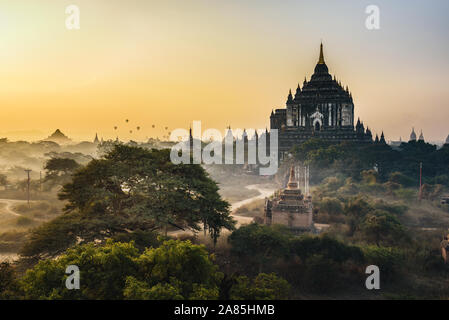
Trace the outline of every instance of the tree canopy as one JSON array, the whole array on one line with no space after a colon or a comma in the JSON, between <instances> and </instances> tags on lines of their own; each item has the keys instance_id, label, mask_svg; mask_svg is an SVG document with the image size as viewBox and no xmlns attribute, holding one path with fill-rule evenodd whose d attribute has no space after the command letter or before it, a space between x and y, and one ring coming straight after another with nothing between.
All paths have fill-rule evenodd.
<instances>
[{"instance_id":1,"label":"tree canopy","mask_svg":"<svg viewBox=\"0 0 449 320\"><path fill-rule=\"evenodd\" d=\"M52 254L64 249L78 241L85 242L104 239L120 233L128 233L140 230L150 231L165 228L187 228L198 232L202 227L209 232L213 240L217 241L222 228L233 230L235 222L230 215L229 204L220 198L217 185L200 165L175 165L170 161L169 150L146 149L118 144L102 158L93 160L73 174L72 181L64 185L59 195L60 200L66 201L65 214L41 226L33 232L22 253L26 255L32 255L44 252Z\"/></svg>"},{"instance_id":2,"label":"tree canopy","mask_svg":"<svg viewBox=\"0 0 449 320\"><path fill-rule=\"evenodd\" d=\"M174 299L180 299L197 297L203 295L210 297L218 297L218 285L222 277L203 246L194 245L187 241L166 241L158 248L147 248L142 254L132 243L122 243L109 240L104 246L96 246L92 243L71 248L64 254L57 259L49 259L40 261L34 268L28 270L24 277L20 279L20 287L26 299ZM65 272L68 265L76 265L80 271L80 290L70 290L66 288L65 282L68 276Z\"/></svg>"}]
</instances>

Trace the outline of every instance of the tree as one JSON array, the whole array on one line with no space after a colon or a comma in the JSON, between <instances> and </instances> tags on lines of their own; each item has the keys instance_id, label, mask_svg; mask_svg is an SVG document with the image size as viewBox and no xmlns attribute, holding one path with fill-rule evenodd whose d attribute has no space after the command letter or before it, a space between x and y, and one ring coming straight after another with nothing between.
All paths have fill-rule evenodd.
<instances>
[{"instance_id":1,"label":"tree","mask_svg":"<svg viewBox=\"0 0 449 320\"><path fill-rule=\"evenodd\" d=\"M106 245L97 247L92 243L72 248L55 260L52 259L42 260L34 267L28 270L25 275L20 281L20 285L26 299L121 299L123 290L127 276L135 275L137 271L137 267L135 259L138 259L139 255L138 251L132 243L114 243L110 240ZM65 283L68 276L65 272L68 265L75 265L79 267L81 285L79 290L70 290L66 288Z\"/></svg>"},{"instance_id":2,"label":"tree","mask_svg":"<svg viewBox=\"0 0 449 320\"><path fill-rule=\"evenodd\" d=\"M363 233L369 241L373 241L377 246L380 246L381 242L394 244L399 240L406 238L406 234L404 228L396 217L383 210L375 210L374 212L366 216L361 228Z\"/></svg>"},{"instance_id":3,"label":"tree","mask_svg":"<svg viewBox=\"0 0 449 320\"><path fill-rule=\"evenodd\" d=\"M64 185L58 198L67 202L64 215L34 230L22 253L28 255L44 253L55 254L74 244L77 238L83 243L95 240L100 240L120 234L141 231L152 231L164 229L168 227L191 229L195 232L200 230L202 225L216 242L222 228L233 230L235 222L230 215L229 204L219 196L217 186L200 165L176 165L170 162L170 150L150 150L118 144L102 158L93 160L73 174L72 181ZM61 238L66 239L60 243L54 241Z\"/></svg>"},{"instance_id":4,"label":"tree","mask_svg":"<svg viewBox=\"0 0 449 320\"><path fill-rule=\"evenodd\" d=\"M159 248L148 248L141 254L133 243L115 243L110 240L103 246L96 246L92 243L74 247L56 259L41 260L36 266L29 270L20 281L20 288L24 293L25 299L164 299L218 299L218 286L223 276L220 272L203 246L194 245L188 241L165 241ZM65 285L66 277L65 270L68 265L77 265L80 271L80 290L68 290Z\"/></svg>"},{"instance_id":5,"label":"tree","mask_svg":"<svg viewBox=\"0 0 449 320\"><path fill-rule=\"evenodd\" d=\"M417 184L417 182L413 179L408 176L403 174L404 173L399 172L395 171L397 172L392 172L389 177L389 181L400 185L405 187L409 187L416 186Z\"/></svg>"},{"instance_id":6,"label":"tree","mask_svg":"<svg viewBox=\"0 0 449 320\"><path fill-rule=\"evenodd\" d=\"M247 261L255 263L258 267L260 273L262 270L263 266L277 259L288 255L289 248L288 244L289 236L288 232L283 228L261 225L254 223L240 227L229 236L228 240L232 246L231 251L239 257Z\"/></svg>"},{"instance_id":7,"label":"tree","mask_svg":"<svg viewBox=\"0 0 449 320\"><path fill-rule=\"evenodd\" d=\"M373 210L372 206L362 197L354 197L348 200L344 208L344 212L347 216L349 228L349 235L353 235L359 228L364 218L367 214Z\"/></svg>"},{"instance_id":8,"label":"tree","mask_svg":"<svg viewBox=\"0 0 449 320\"><path fill-rule=\"evenodd\" d=\"M45 171L45 181L48 186L52 187L56 185L62 185L70 181L70 177L75 171L81 167L75 160L68 158L50 158L46 163L44 167Z\"/></svg>"},{"instance_id":9,"label":"tree","mask_svg":"<svg viewBox=\"0 0 449 320\"><path fill-rule=\"evenodd\" d=\"M355 246L349 245L325 235L321 237L305 235L298 238L292 239L290 245L292 253L300 259L300 262L295 269L299 271L292 276L294 281L303 285L310 291L322 293L331 291L341 284L345 282L344 278L349 273L350 277L358 275L352 268L348 273L348 266L356 266L364 262L364 257L360 248Z\"/></svg>"},{"instance_id":10,"label":"tree","mask_svg":"<svg viewBox=\"0 0 449 320\"><path fill-rule=\"evenodd\" d=\"M185 299L217 299L219 294L218 286L223 277L222 273L218 272L218 266L214 265L204 246L193 245L190 241L169 240L165 242L159 248L147 249L141 256L138 261L139 269L139 278L145 281L138 283L131 279L127 285L126 297L136 299L148 299L156 297L162 298ZM141 292L139 297L131 290L131 285L140 287Z\"/></svg>"},{"instance_id":11,"label":"tree","mask_svg":"<svg viewBox=\"0 0 449 320\"><path fill-rule=\"evenodd\" d=\"M382 277L386 280L390 280L397 279L399 275L403 274L404 267L406 264L407 258L407 253L400 249L401 248L376 246L371 245L363 247L363 250L366 261L367 264L371 264L376 265L382 270Z\"/></svg>"},{"instance_id":12,"label":"tree","mask_svg":"<svg viewBox=\"0 0 449 320\"><path fill-rule=\"evenodd\" d=\"M66 208L67 212L78 210L86 212L90 207L95 206L106 214L118 215L131 214L144 218L149 218L158 227L170 225L175 226L180 223L193 230L199 230L199 221L207 228L214 231L214 240L218 235L221 228L233 229L234 223L229 214L229 204L220 198L216 183L210 179L204 169L198 165L174 165L169 159L170 150L148 150L141 148L122 145L117 146L102 159L91 161L86 167L75 174L72 182L64 186L59 196L61 200L67 200L68 204Z\"/></svg>"},{"instance_id":13,"label":"tree","mask_svg":"<svg viewBox=\"0 0 449 320\"><path fill-rule=\"evenodd\" d=\"M315 255L321 255L338 263L342 263L348 260L352 260L356 262L360 262L363 261L363 256L362 252L358 247L344 244L344 243L328 236L316 237L306 235L290 240L290 246L292 253L299 257L304 263L311 257Z\"/></svg>"},{"instance_id":14,"label":"tree","mask_svg":"<svg viewBox=\"0 0 449 320\"><path fill-rule=\"evenodd\" d=\"M80 167L80 166L75 160L67 158L52 158L47 161L44 168L46 171L48 175L63 175L74 172L74 171Z\"/></svg>"}]
</instances>

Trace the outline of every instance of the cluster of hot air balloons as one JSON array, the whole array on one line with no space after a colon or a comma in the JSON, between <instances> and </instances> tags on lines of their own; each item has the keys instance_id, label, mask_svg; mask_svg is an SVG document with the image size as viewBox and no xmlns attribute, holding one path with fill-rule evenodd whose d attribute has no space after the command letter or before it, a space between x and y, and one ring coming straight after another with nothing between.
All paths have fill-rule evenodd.
<instances>
[{"instance_id":1,"label":"cluster of hot air balloons","mask_svg":"<svg viewBox=\"0 0 449 320\"><path fill-rule=\"evenodd\" d=\"M162 136L164 138L168 139L171 133L172 132L167 132L167 134ZM116 131L120 128L117 125L113 127L115 131ZM138 131L140 131L141 127L137 125L135 129ZM129 119L125 119L125 122L128 123L131 121ZM166 131L170 128L167 126L164 127L165 131ZM157 125L153 124L151 126L153 129L157 127L155 126ZM130 135L131 133L132 135L133 131L131 128L129 131Z\"/></svg>"}]
</instances>

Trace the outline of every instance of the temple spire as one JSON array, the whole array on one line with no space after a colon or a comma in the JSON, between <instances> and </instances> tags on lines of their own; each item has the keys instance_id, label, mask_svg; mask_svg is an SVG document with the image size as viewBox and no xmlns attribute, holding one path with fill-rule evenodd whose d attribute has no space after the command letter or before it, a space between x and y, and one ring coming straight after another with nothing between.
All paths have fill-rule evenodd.
<instances>
[{"instance_id":1,"label":"temple spire","mask_svg":"<svg viewBox=\"0 0 449 320\"><path fill-rule=\"evenodd\" d=\"M291 165L290 172L289 180L286 188L291 190L293 189L297 189L298 187L298 183L296 182L295 175L294 167L292 166Z\"/></svg>"},{"instance_id":2,"label":"temple spire","mask_svg":"<svg viewBox=\"0 0 449 320\"><path fill-rule=\"evenodd\" d=\"M320 49L320 54L318 64L325 64L323 50L323 45L321 42Z\"/></svg>"}]
</instances>

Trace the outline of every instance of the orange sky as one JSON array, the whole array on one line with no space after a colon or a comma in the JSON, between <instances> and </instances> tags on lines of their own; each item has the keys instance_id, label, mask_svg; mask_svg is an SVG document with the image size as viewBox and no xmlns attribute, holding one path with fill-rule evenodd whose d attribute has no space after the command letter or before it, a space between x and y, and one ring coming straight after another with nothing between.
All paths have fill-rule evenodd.
<instances>
[{"instance_id":1,"label":"orange sky","mask_svg":"<svg viewBox=\"0 0 449 320\"><path fill-rule=\"evenodd\" d=\"M198 1L83 0L73 1L37 0L3 0L0 4L0 136L7 136L11 139L42 139L58 128L74 139L93 139L96 131L102 137L141 140L151 136L163 136L165 125L171 129L180 127L188 128L192 120L201 120L204 127L223 129L229 124L235 128L264 128L268 126L271 109L284 106L288 90L311 75L317 60L320 40L324 43L326 62L330 69L353 93L356 114L375 132L385 131L387 139L407 138L413 125L418 132L422 128L426 139L443 140L449 133L448 83L449 73L447 32L449 24L444 14L449 8L447 1L435 1L431 9L420 1L380 1L381 15L381 30L369 31L364 27L365 8L369 1L305 1ZM65 6L77 3L81 12L81 29L69 31L65 27Z\"/></svg>"}]
</instances>

